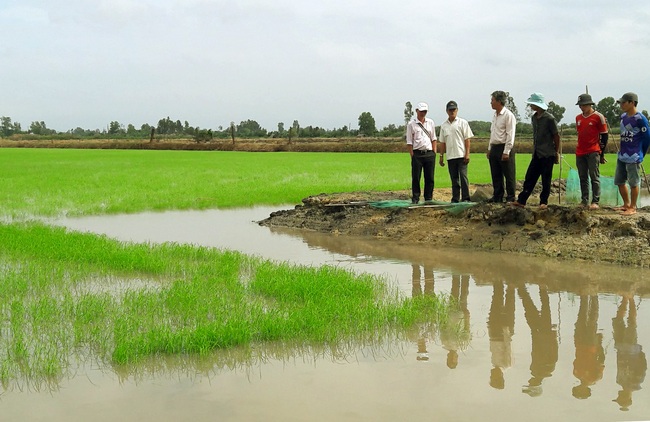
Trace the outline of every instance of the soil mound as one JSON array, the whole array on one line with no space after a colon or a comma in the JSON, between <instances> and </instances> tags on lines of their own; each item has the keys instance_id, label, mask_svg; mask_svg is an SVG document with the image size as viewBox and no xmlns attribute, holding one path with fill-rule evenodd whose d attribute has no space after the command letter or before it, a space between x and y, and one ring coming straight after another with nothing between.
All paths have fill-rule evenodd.
<instances>
[{"instance_id":1,"label":"soil mound","mask_svg":"<svg viewBox=\"0 0 650 422\"><path fill-rule=\"evenodd\" d=\"M535 198L531 197L528 207L523 208L510 205L480 202L457 213L448 212L444 207L411 207L375 208L367 202L391 200L409 200L409 191L386 191L382 192L354 192L316 195L303 199L302 204L292 209L272 213L267 219L260 221L260 225L299 228L340 235L367 236L393 240L398 243L423 244L431 247L464 248L507 252L585 261L614 263L631 266L650 267L650 207L640 208L634 216L624 216L610 207L591 210L572 204L549 204L547 209L540 209ZM435 189L434 200L449 200L449 189ZM483 187L475 187L474 201L480 195ZM557 202L557 190L564 186L554 186L554 197Z\"/></svg>"}]
</instances>

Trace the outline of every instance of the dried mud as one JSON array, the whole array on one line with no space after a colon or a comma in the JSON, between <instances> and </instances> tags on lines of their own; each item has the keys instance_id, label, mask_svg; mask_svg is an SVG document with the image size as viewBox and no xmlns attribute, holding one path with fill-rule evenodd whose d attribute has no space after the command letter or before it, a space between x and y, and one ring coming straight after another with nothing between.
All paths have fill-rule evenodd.
<instances>
[{"instance_id":1,"label":"dried mud","mask_svg":"<svg viewBox=\"0 0 650 422\"><path fill-rule=\"evenodd\" d=\"M258 224L265 226L279 226L305 229L345 236L367 236L392 240L398 243L427 245L433 249L437 247L498 251L573 260L620 264L627 266L650 267L650 207L640 208L634 216L624 216L610 207L602 207L597 210L589 210L574 204L558 204L558 186L554 186L552 197L557 203L550 203L547 209L538 209L538 198L531 197L526 208L481 202L481 191L492 190L488 187L474 187L473 200L477 201L475 205L459 213L451 213L439 208L373 208L363 202L399 199L409 200L409 191L365 192L354 192L316 195L303 199L302 203L293 209L275 212ZM450 189L435 189L434 200L449 201Z\"/></svg>"}]
</instances>

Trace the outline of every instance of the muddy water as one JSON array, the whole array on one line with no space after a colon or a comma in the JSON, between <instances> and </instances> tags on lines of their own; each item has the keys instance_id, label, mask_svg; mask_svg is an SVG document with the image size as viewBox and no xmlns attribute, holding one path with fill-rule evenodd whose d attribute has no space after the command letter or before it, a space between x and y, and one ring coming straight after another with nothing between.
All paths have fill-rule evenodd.
<instances>
[{"instance_id":1,"label":"muddy water","mask_svg":"<svg viewBox=\"0 0 650 422\"><path fill-rule=\"evenodd\" d=\"M199 361L190 359L156 360L135 368L107 368L93 362L82 363L75 378L62 380L50 391L34 392L13 389L0 395L3 420L47 420L121 420L166 421L177 420L262 421L399 420L410 419L452 421L480 420L509 421L576 420L583 421L650 420L650 381L646 381L647 361L645 353L650 346L650 279L645 270L560 262L501 254L432 250L424 246L399 245L370 239L353 239L315 233L258 227L255 223L276 209L257 208L231 211L176 212L60 220L53 222L73 229L106 234L122 240L186 242L236 250L273 259L312 265L331 264L382 275L408 295L447 293L457 298L462 308L451 317L470 332L461 338L445 331L437 333L425 326L367 345L352 344L341 350L259 350L244 359L234 351Z\"/></svg>"}]
</instances>

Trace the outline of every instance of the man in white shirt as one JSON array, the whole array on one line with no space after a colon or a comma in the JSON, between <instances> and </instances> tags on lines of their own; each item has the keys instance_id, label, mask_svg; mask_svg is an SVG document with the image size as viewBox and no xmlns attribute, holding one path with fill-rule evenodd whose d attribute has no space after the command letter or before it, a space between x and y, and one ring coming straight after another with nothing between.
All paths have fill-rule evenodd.
<instances>
[{"instance_id":1,"label":"man in white shirt","mask_svg":"<svg viewBox=\"0 0 650 422\"><path fill-rule=\"evenodd\" d=\"M464 203L470 201L469 183L467 173L467 169L470 158L470 140L474 135L467 121L458 117L458 107L456 101L449 101L446 106L448 118L441 126L439 143L440 145L440 153L439 162L440 166L444 166L444 154L447 154L448 171L450 175L452 188L452 203L458 203L461 199Z\"/></svg>"},{"instance_id":2,"label":"man in white shirt","mask_svg":"<svg viewBox=\"0 0 650 422\"><path fill-rule=\"evenodd\" d=\"M416 105L416 118L408 123L406 133L406 141L411 160L412 188L412 204L418 204L421 192L420 187L420 179L423 172L424 174L424 196L425 202L430 202L433 196L434 184L435 159L437 151L437 140L434 121L425 117L428 111L428 107L427 103L421 102Z\"/></svg>"},{"instance_id":3,"label":"man in white shirt","mask_svg":"<svg viewBox=\"0 0 650 422\"><path fill-rule=\"evenodd\" d=\"M491 102L491 106L495 113L492 120L490 141L488 146L487 157L489 161L494 192L492 197L487 201L499 203L503 202L504 192L504 178L505 184L506 202L515 202L515 191L516 181L514 144L516 125L516 119L513 113L504 106L508 95L503 91L496 91L492 93Z\"/></svg>"}]
</instances>

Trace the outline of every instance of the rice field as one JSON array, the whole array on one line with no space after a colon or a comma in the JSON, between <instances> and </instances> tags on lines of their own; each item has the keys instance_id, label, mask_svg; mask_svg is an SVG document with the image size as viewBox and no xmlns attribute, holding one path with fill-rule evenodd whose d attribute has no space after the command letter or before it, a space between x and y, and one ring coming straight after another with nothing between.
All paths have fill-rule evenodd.
<instances>
[{"instance_id":1,"label":"rice field","mask_svg":"<svg viewBox=\"0 0 650 422\"><path fill-rule=\"evenodd\" d=\"M354 153L334 159L321 154L262 154L253 157L245 153L187 153L183 152L0 150L1 204L6 221L0 224L0 380L6 390L17 384L38 388L54 385L64 377L74 376L79 362L90 359L108 367L115 365L133 365L155 356L208 356L216 350L286 344L335 348L352 340L365 344L418 323L443 324L452 305L446 297L405 297L379 277L355 274L333 267L312 268L265 261L235 252L171 243L158 245L125 243L100 236L47 226L35 217L66 214L81 215L104 212L135 212L147 209L182 209L196 207L234 207L257 203L286 203L329 186L331 190L347 190L360 184L362 189L389 189L405 182L397 180L397 157L367 154L355 155L363 164L353 161ZM304 169L290 180L288 169Z\"/></svg>"}]
</instances>

